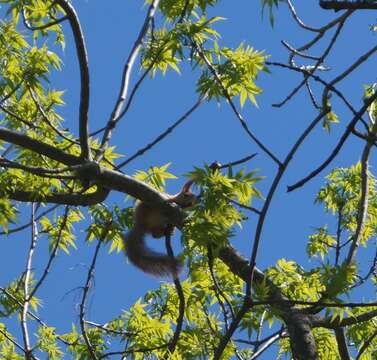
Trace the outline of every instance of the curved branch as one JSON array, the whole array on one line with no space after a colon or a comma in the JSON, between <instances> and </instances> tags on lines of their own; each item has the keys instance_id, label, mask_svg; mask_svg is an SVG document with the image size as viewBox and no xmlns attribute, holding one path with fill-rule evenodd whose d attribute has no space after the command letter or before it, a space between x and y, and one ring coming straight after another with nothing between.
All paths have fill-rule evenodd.
<instances>
[{"instance_id":1,"label":"curved branch","mask_svg":"<svg viewBox=\"0 0 377 360\"><path fill-rule=\"evenodd\" d=\"M142 45L142 41L147 32L150 23L154 17L157 10L158 6L160 0L153 0L148 10L145 20L124 67L122 78L122 82L119 95L116 103L106 127L102 140L99 153L97 153L96 158L97 161L101 160L106 147L110 140L113 130L120 118L123 106L126 99L128 90L131 72L136 59L140 51Z\"/></svg>"},{"instance_id":2,"label":"curved branch","mask_svg":"<svg viewBox=\"0 0 377 360\"><path fill-rule=\"evenodd\" d=\"M348 137L351 133L353 128L368 108L377 98L377 91L373 96L369 97L359 111L356 113L343 134L338 143L328 158L316 169L311 172L311 173L301 180L290 186L288 186L287 191L289 192L294 190L305 185L309 181L318 175L321 171L325 169L337 155L341 149Z\"/></svg>"},{"instance_id":3,"label":"curved branch","mask_svg":"<svg viewBox=\"0 0 377 360\"><path fill-rule=\"evenodd\" d=\"M154 146L161 141L169 134L179 125L191 115L202 103L205 99L206 98L205 96L201 96L193 106L186 112L173 124L169 127L162 133L158 136L150 143L136 152L136 153L131 156L126 160L116 166L116 170L117 170L128 164L132 161L139 156L143 155L145 152L149 150Z\"/></svg>"},{"instance_id":4,"label":"curved branch","mask_svg":"<svg viewBox=\"0 0 377 360\"><path fill-rule=\"evenodd\" d=\"M54 20L39 26L35 26L31 25L26 15L25 9L23 7L22 11L22 15L24 26L28 29L32 31L35 31L47 29L52 26L57 25L68 19L68 16L63 16L62 18L56 19Z\"/></svg>"},{"instance_id":5,"label":"curved branch","mask_svg":"<svg viewBox=\"0 0 377 360\"><path fill-rule=\"evenodd\" d=\"M204 52L201 46L194 42L193 41L193 46L198 53L201 58L209 69L213 76L216 80L222 91L224 96L228 102L233 112L239 121L242 127L251 139L279 166L281 166L281 162L253 133L249 128L245 120L241 114L237 109L227 89L223 83L220 75L216 69L207 57Z\"/></svg>"},{"instance_id":6,"label":"curved branch","mask_svg":"<svg viewBox=\"0 0 377 360\"><path fill-rule=\"evenodd\" d=\"M88 123L88 117L90 94L90 82L88 61L88 57L83 32L78 17L74 8L70 3L64 0L56 0L56 3L63 9L67 16L72 30L76 46L77 56L80 68L81 90L80 95L79 118L79 135L81 147L81 157L85 159L91 160L91 155L89 146Z\"/></svg>"}]
</instances>

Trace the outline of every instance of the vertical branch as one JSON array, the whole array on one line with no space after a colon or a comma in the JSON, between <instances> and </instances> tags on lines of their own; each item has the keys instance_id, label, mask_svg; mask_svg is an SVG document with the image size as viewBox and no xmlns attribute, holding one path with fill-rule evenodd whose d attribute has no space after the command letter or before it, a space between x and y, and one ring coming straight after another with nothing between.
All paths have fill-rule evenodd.
<instances>
[{"instance_id":1,"label":"vertical branch","mask_svg":"<svg viewBox=\"0 0 377 360\"><path fill-rule=\"evenodd\" d=\"M106 127L102 140L100 149L96 156L96 160L100 161L111 137L112 131L120 118L122 112L123 106L127 97L131 72L136 59L140 51L142 44L143 39L147 32L149 27L150 23L154 17L157 10L158 6L160 0L153 0L148 10L146 18L137 38L129 55L123 70L122 79L120 90L116 103Z\"/></svg>"},{"instance_id":2,"label":"vertical branch","mask_svg":"<svg viewBox=\"0 0 377 360\"><path fill-rule=\"evenodd\" d=\"M88 56L83 33L77 14L73 6L65 0L56 0L56 3L63 9L67 16L72 30L75 42L78 61L79 62L81 86L79 112L79 134L81 149L81 156L85 159L91 160L91 155L89 145L88 117L90 94L90 82L88 60Z\"/></svg>"},{"instance_id":3,"label":"vertical branch","mask_svg":"<svg viewBox=\"0 0 377 360\"><path fill-rule=\"evenodd\" d=\"M230 325L228 330L225 333L220 341L220 342L214 353L213 360L220 360L225 349L230 340L246 313L249 309L248 301L245 299L242 306L235 317Z\"/></svg>"},{"instance_id":4,"label":"vertical branch","mask_svg":"<svg viewBox=\"0 0 377 360\"><path fill-rule=\"evenodd\" d=\"M363 232L365 224L367 217L369 197L369 172L368 174L369 158L371 149L374 145L375 138L377 133L377 122L375 122L372 127L370 133L371 136L368 139L363 151L361 159L361 195L358 209L357 220L357 225L355 234L351 244L347 258L346 263L349 264L353 261L356 255L357 249L363 236ZM377 96L376 92L373 97L369 98L369 100Z\"/></svg>"},{"instance_id":5,"label":"vertical branch","mask_svg":"<svg viewBox=\"0 0 377 360\"><path fill-rule=\"evenodd\" d=\"M28 300L32 298L36 292L43 283L50 271L52 263L56 256L58 251L59 245L60 245L64 229L66 225L69 212L69 206L66 206L64 215L62 223L59 230L58 239L57 239L52 251L51 252L49 259L41 277L37 282L32 291L30 292Z\"/></svg>"},{"instance_id":6,"label":"vertical branch","mask_svg":"<svg viewBox=\"0 0 377 360\"><path fill-rule=\"evenodd\" d=\"M86 302L89 291L91 289L94 272L95 267L101 244L102 244L102 237L98 242L94 252L93 258L88 272L86 281L85 285L83 289L83 294L81 302L79 308L80 309L79 314L81 331L86 345L88 349L90 356L91 360L97 360L97 356L88 336L85 325L85 320Z\"/></svg>"},{"instance_id":7,"label":"vertical branch","mask_svg":"<svg viewBox=\"0 0 377 360\"><path fill-rule=\"evenodd\" d=\"M339 352L340 358L342 360L351 360L350 354L349 353L345 336L344 331L345 330L341 327L339 327L334 330Z\"/></svg>"},{"instance_id":8,"label":"vertical branch","mask_svg":"<svg viewBox=\"0 0 377 360\"><path fill-rule=\"evenodd\" d=\"M341 245L342 224L342 218L343 210L343 206L341 206L338 210L337 230L336 233L336 248L335 261L335 265L337 266L339 262L340 253Z\"/></svg>"},{"instance_id":9,"label":"vertical branch","mask_svg":"<svg viewBox=\"0 0 377 360\"><path fill-rule=\"evenodd\" d=\"M182 330L183 322L184 318L185 302L184 293L180 282L178 276L174 275L174 285L175 285L179 300L179 311L176 328L173 337L168 346L168 350L163 359L168 359L170 355L174 353L180 335ZM165 242L168 256L169 256L171 260L175 259L171 244L171 234L165 234Z\"/></svg>"},{"instance_id":10,"label":"vertical branch","mask_svg":"<svg viewBox=\"0 0 377 360\"><path fill-rule=\"evenodd\" d=\"M32 354L32 350L30 344L30 339L27 321L27 316L30 302L29 289L31 277L32 267L32 262L37 240L37 230L35 216L35 212L36 208L35 203L31 203L31 220L32 226L31 241L29 249L26 267L24 279L24 301L22 309L21 322L25 354L25 359L28 360L33 358Z\"/></svg>"},{"instance_id":11,"label":"vertical branch","mask_svg":"<svg viewBox=\"0 0 377 360\"><path fill-rule=\"evenodd\" d=\"M106 236L109 230L112 223L110 221L104 228L96 246L90 267L89 268L85 285L83 289L83 294L79 309L80 309L79 315L81 331L86 345L88 349L90 356L91 360L97 360L97 356L88 336L86 329L85 310L86 312L86 303L89 291L92 286L92 282L94 275L95 268L98 256L102 242Z\"/></svg>"}]
</instances>

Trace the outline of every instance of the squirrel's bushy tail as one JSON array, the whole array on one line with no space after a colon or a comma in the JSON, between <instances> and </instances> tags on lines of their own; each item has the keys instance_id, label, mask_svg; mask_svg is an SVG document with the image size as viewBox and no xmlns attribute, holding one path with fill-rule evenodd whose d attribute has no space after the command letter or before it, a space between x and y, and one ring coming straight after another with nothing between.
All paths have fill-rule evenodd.
<instances>
[{"instance_id":1,"label":"squirrel's bushy tail","mask_svg":"<svg viewBox=\"0 0 377 360\"><path fill-rule=\"evenodd\" d=\"M161 254L147 247L145 243L145 233L137 227L133 227L128 233L123 236L124 248L129 261L144 272L157 276L165 276L169 275L174 276L178 275L182 267L181 263L177 260Z\"/></svg>"}]
</instances>

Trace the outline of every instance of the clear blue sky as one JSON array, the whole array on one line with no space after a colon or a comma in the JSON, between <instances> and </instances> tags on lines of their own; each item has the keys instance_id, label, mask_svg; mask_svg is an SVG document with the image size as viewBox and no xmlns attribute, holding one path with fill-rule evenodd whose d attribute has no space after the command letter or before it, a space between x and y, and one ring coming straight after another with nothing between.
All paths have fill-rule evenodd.
<instances>
[{"instance_id":1,"label":"clear blue sky","mask_svg":"<svg viewBox=\"0 0 377 360\"><path fill-rule=\"evenodd\" d=\"M332 218L324 213L319 205L314 205L314 197L329 169L303 188L291 193L286 193L286 185L291 184L305 175L325 158L339 137L351 114L339 110L340 124L333 127L330 137L321 127L314 132L291 164L276 195L266 222L257 263L262 269L274 264L278 258L293 259L305 267L313 266L316 262L308 263L305 251L307 238L315 227L333 223ZM217 160L224 163L258 152L258 156L247 165L249 169L258 168L260 174L266 178L258 187L263 193L267 189L276 169L269 159L247 137L225 101L218 103L214 101L205 104L198 110L165 141L123 170L131 175L135 170L172 162L170 170L180 177L197 166ZM107 120L117 97L123 65L143 21L146 9L142 1L93 1L73 1L81 20L88 47L91 78L90 129L95 130L103 126ZM195 84L198 73L185 66L180 76L170 70L165 77L159 75L144 82L130 110L117 129L111 145L117 145L117 152L130 155L154 138L187 110L196 101ZM297 75L285 70L270 68L272 74L262 73L257 82L264 92L258 97L259 109L247 104L242 110L250 128L282 159L294 141L315 115L304 91L285 107L281 109L272 108L270 104L280 101L302 79ZM257 1L223 1L209 14L228 18L215 27L222 35L221 44L235 48L242 41L269 55L271 61L285 62L288 55L280 40L286 40L295 47L309 39L308 34L298 29L285 6L281 6L276 14L275 25L272 29L266 16L262 20L260 7ZM91 292L87 318L100 323L106 322L131 305L148 290L159 286L159 280L145 275L127 264L123 254L109 253L103 248L97 267L94 288ZM81 298L80 288L84 283L94 246L85 243L85 232L76 228L79 248L70 257L60 252L53 269L39 296L46 299L39 315L61 331L69 331L72 321L78 321L77 305ZM322 76L330 80L373 45L377 39L366 26L375 21L375 11L359 13L348 23L326 64L334 70ZM70 30L65 26L67 46L62 56L64 64L62 72L53 74L53 87L66 90L64 98L68 105L60 110L69 127L77 133L79 77ZM0 283L4 284L20 274L25 265L30 232L0 240L1 247L0 261L10 272L0 272ZM356 108L361 105L362 85L376 79L369 73L377 67L373 57L338 87L349 97ZM335 15L318 8L318 1L296 1L298 11L309 25L319 26ZM243 254L249 257L255 223L251 215L241 235L231 241ZM345 147L332 166L347 166L355 163L359 158L360 142L353 140ZM40 241L35 262L35 271L43 269L47 254L47 243ZM182 185L183 179L168 183L168 192L175 192ZM114 194L107 201L123 204L124 195ZM137 79L140 73L136 67L132 79ZM334 110L338 112L338 102L334 100ZM317 47L318 55L322 48Z\"/></svg>"}]
</instances>

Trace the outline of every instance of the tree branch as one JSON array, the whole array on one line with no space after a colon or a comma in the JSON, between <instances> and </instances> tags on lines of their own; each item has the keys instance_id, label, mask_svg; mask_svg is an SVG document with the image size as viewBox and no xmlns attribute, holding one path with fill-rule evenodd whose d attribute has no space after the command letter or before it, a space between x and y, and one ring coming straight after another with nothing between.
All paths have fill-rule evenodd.
<instances>
[{"instance_id":1,"label":"tree branch","mask_svg":"<svg viewBox=\"0 0 377 360\"><path fill-rule=\"evenodd\" d=\"M320 0L320 5L323 9L328 10L332 10L336 11L348 9L356 10L369 9L369 10L373 9L377 9L377 3L366 0L349 1L327 0Z\"/></svg>"},{"instance_id":2,"label":"tree branch","mask_svg":"<svg viewBox=\"0 0 377 360\"><path fill-rule=\"evenodd\" d=\"M82 158L66 153L58 148L34 139L26 135L15 132L4 128L0 128L0 139L27 149L37 153L41 155L44 155L52 159L69 166L79 165L82 164Z\"/></svg>"},{"instance_id":3,"label":"tree branch","mask_svg":"<svg viewBox=\"0 0 377 360\"><path fill-rule=\"evenodd\" d=\"M341 360L351 360L347 345L347 342L345 337L344 330L343 328L337 328L334 330L338 348L338 350L340 357Z\"/></svg>"},{"instance_id":4,"label":"tree branch","mask_svg":"<svg viewBox=\"0 0 377 360\"><path fill-rule=\"evenodd\" d=\"M88 57L83 32L78 17L74 8L70 3L65 0L56 0L56 3L63 9L67 16L72 30L75 42L80 71L81 89L80 95L79 118L79 135L81 147L81 157L84 159L91 160L91 155L89 146L88 125L88 117L90 94L90 82L88 61Z\"/></svg>"},{"instance_id":5,"label":"tree branch","mask_svg":"<svg viewBox=\"0 0 377 360\"><path fill-rule=\"evenodd\" d=\"M174 352L182 330L183 323L184 317L185 303L185 299L183 289L178 277L179 276L174 276L174 279L173 279L179 300L179 310L176 327L174 333L173 337L169 343L167 351L163 358L168 360ZM171 244L171 234L167 234L165 237L165 242L167 253L171 260L174 261L175 258Z\"/></svg>"},{"instance_id":6,"label":"tree branch","mask_svg":"<svg viewBox=\"0 0 377 360\"><path fill-rule=\"evenodd\" d=\"M313 328L314 327L322 327L330 329L334 329L338 327L343 327L361 323L372 319L377 317L377 309L371 311L349 317L343 318L338 317L334 319L326 318L320 316L314 315L311 318Z\"/></svg>"},{"instance_id":7,"label":"tree branch","mask_svg":"<svg viewBox=\"0 0 377 360\"><path fill-rule=\"evenodd\" d=\"M295 190L300 187L304 185L309 181L315 177L323 170L328 166L337 155L341 149L348 137L351 133L353 128L368 108L377 98L377 91L375 94L366 100L361 108L354 116L348 125L345 131L340 139L338 143L329 156L318 168L311 172L311 173L301 180L292 185L288 186L287 191L289 192Z\"/></svg>"},{"instance_id":8,"label":"tree branch","mask_svg":"<svg viewBox=\"0 0 377 360\"><path fill-rule=\"evenodd\" d=\"M120 118L123 106L126 99L128 90L131 72L136 59L140 51L142 45L142 41L148 30L150 23L154 17L157 10L158 6L160 0L153 0L148 10L145 20L137 38L129 55L126 63L123 70L122 79L120 90L116 103L106 127L102 140L99 153L97 153L96 158L97 161L101 160L101 158L110 140L113 130Z\"/></svg>"}]
</instances>

